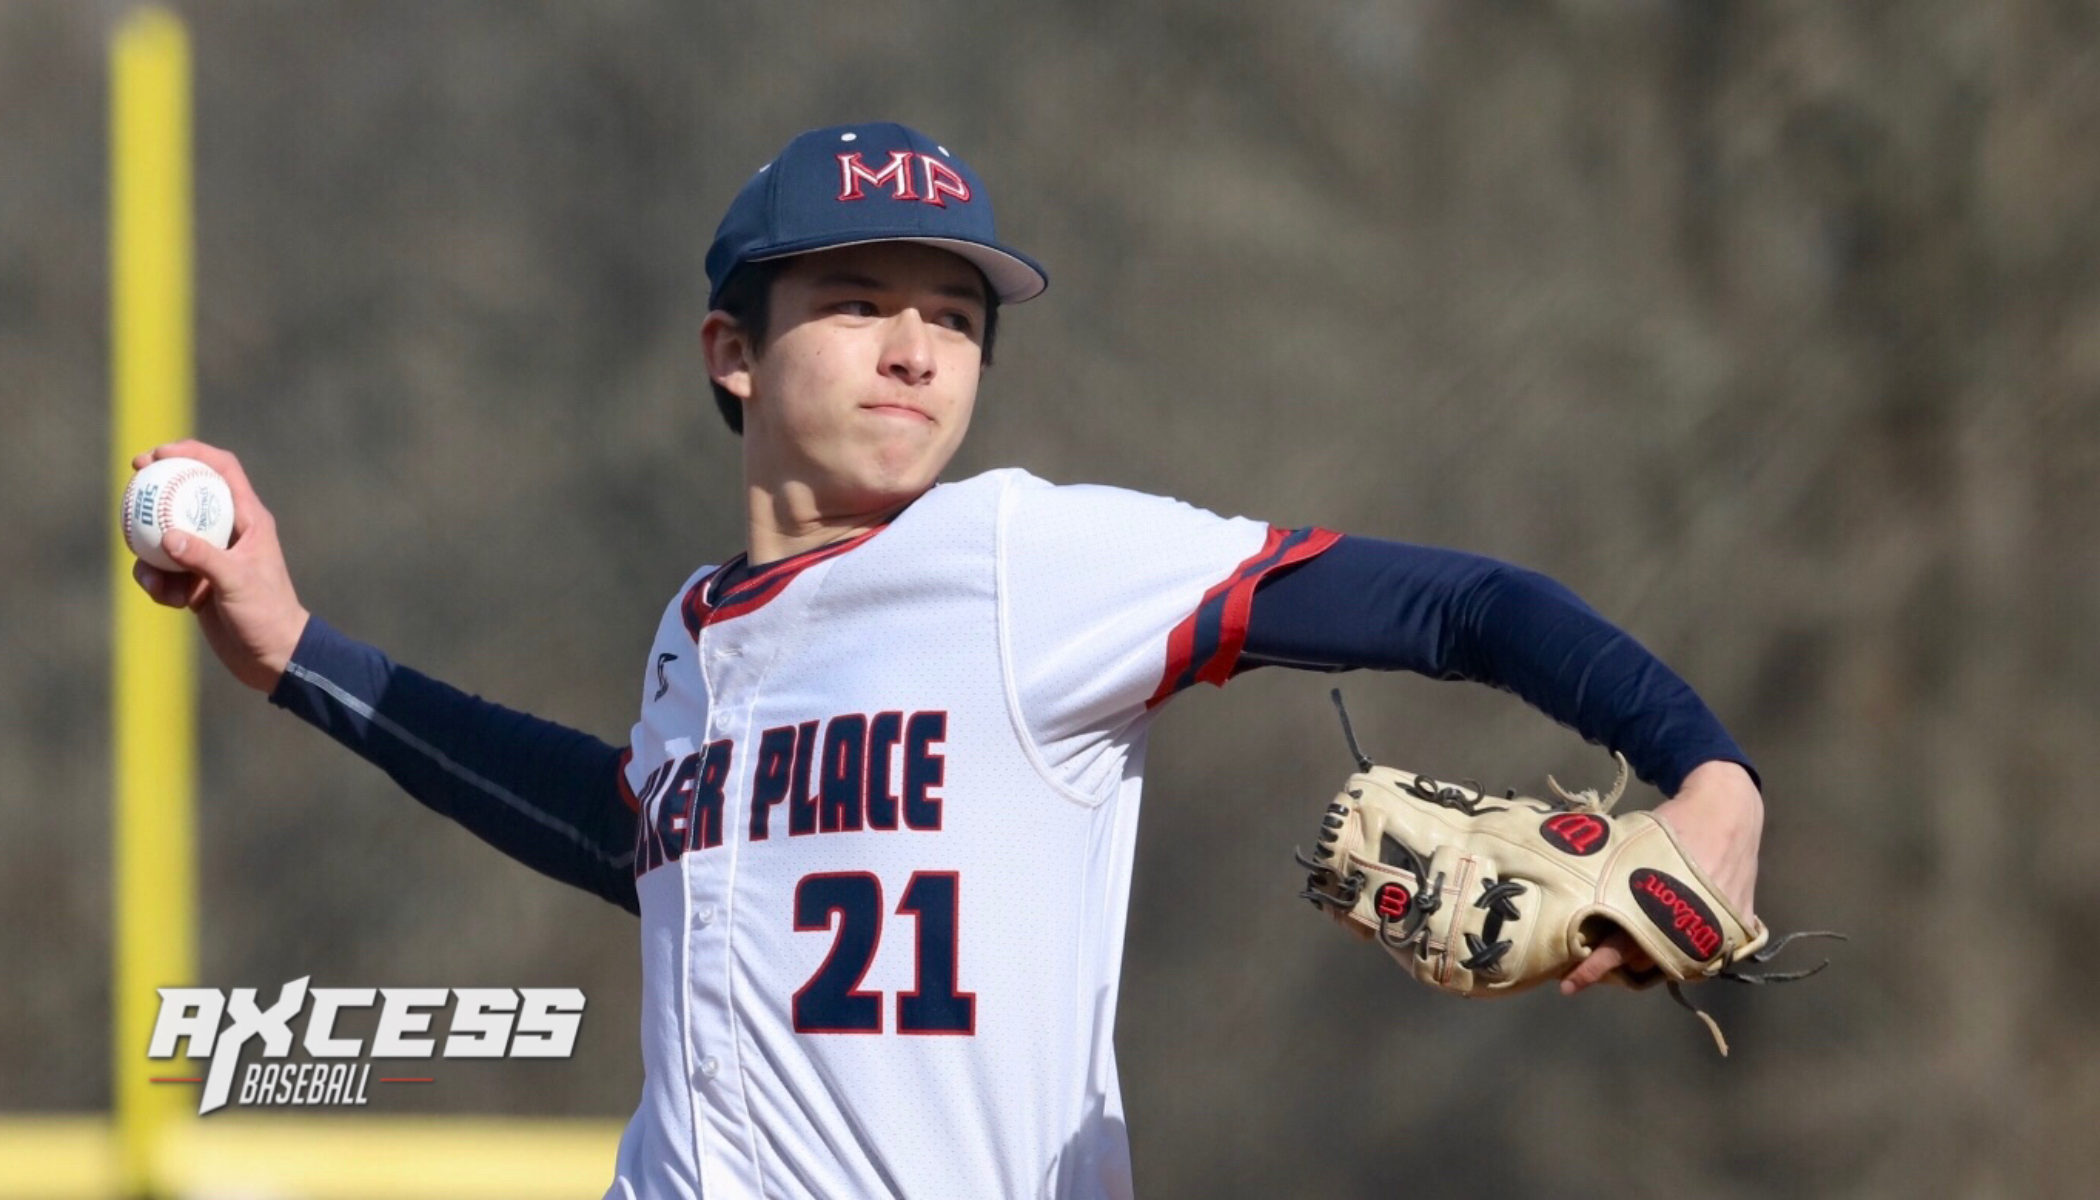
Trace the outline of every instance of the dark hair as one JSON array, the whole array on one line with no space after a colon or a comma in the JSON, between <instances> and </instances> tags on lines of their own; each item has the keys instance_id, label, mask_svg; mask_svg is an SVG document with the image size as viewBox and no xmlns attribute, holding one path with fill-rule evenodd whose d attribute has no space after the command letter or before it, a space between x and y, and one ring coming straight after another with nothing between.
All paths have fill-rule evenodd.
<instances>
[{"instance_id":1,"label":"dark hair","mask_svg":"<svg viewBox=\"0 0 2100 1200\"><path fill-rule=\"evenodd\" d=\"M750 263L738 267L724 284L715 307L732 317L746 334L754 353L761 351L770 331L770 301L774 284L786 268L791 258L779 258ZM998 323L999 299L980 270L979 275L985 298L985 311L981 337L981 363L991 366ZM717 383L710 381L715 401L726 424L739 436L743 431L743 412L741 400Z\"/></svg>"}]
</instances>

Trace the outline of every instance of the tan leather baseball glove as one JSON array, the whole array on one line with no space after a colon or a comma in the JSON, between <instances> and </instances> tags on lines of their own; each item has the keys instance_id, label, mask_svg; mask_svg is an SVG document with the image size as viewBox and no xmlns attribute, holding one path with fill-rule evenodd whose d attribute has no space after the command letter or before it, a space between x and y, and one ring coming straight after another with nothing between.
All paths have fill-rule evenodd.
<instances>
[{"instance_id":1,"label":"tan leather baseball glove","mask_svg":"<svg viewBox=\"0 0 2100 1200\"><path fill-rule=\"evenodd\" d=\"M1625 931L1654 964L1638 973L1621 967L1606 980L1637 988L1666 981L1675 999L1704 1020L1724 1056L1728 1045L1713 1020L1686 1001L1678 985L1718 978L1756 984L1804 978L1828 964L1795 972L1744 973L1739 964L1764 962L1797 937L1838 935L1793 934L1767 949L1768 931L1755 917L1738 912L1687 856L1664 821L1647 812L1612 815L1630 775L1623 756L1610 791L1567 791L1548 777L1555 800L1484 795L1481 790L1371 763L1358 749L1344 710L1342 720L1360 767L1328 806L1313 851L1298 858L1312 872L1303 896L1378 943L1418 980L1444 991L1475 998L1510 995L1562 977L1615 929Z\"/></svg>"}]
</instances>

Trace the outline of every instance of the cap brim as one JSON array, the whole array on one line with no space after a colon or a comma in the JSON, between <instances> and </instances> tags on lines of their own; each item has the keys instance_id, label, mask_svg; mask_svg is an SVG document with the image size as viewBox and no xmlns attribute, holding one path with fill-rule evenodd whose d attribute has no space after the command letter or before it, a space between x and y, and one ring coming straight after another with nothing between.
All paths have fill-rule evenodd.
<instances>
[{"instance_id":1,"label":"cap brim","mask_svg":"<svg viewBox=\"0 0 2100 1200\"><path fill-rule=\"evenodd\" d=\"M911 242L945 249L969 261L983 272L1002 304L1016 304L1035 298L1047 289L1047 274L1037 263L1021 254L988 244L961 239L912 235L871 235L813 245L792 247L746 257L745 262L767 261L825 250L885 242Z\"/></svg>"}]
</instances>

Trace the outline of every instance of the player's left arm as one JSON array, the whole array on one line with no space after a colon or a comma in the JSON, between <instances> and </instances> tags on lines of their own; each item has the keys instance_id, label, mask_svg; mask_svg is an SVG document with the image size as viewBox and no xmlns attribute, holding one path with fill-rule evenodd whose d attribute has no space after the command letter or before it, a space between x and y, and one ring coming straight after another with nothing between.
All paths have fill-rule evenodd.
<instances>
[{"instance_id":1,"label":"player's left arm","mask_svg":"<svg viewBox=\"0 0 2100 1200\"><path fill-rule=\"evenodd\" d=\"M1407 670L1442 679L1473 681L1508 690L1592 741L1625 754L1637 773L1671 798L1658 809L1708 875L1746 913L1752 912L1764 807L1753 763L1692 688L1663 662L1563 586L1544 575L1476 554L1344 536L1319 555L1266 577L1255 593L1238 670L1273 664L1325 670L1361 668ZM1570 975L1571 992L1602 978L1618 961L1607 947Z\"/></svg>"}]
</instances>

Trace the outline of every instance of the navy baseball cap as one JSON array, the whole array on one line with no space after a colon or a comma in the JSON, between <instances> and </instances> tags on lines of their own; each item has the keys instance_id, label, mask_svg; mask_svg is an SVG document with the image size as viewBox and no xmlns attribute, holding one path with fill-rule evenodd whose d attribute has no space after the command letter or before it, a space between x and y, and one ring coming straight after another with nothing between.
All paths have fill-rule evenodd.
<instances>
[{"instance_id":1,"label":"navy baseball cap","mask_svg":"<svg viewBox=\"0 0 2100 1200\"><path fill-rule=\"evenodd\" d=\"M882 241L908 241L936 246L966 258L983 272L1001 302L1018 303L1038 296L1047 286L1047 275L1036 261L1001 243L995 233L990 197L974 172L941 144L899 123L870 123L825 128L801 134L744 185L725 214L705 259L713 308L732 273L745 264L824 249Z\"/></svg>"}]
</instances>

